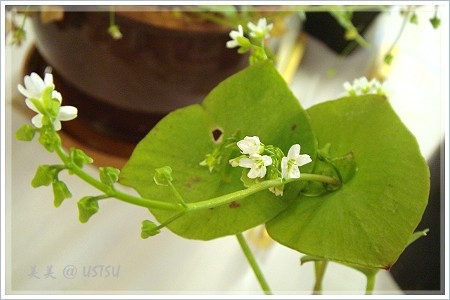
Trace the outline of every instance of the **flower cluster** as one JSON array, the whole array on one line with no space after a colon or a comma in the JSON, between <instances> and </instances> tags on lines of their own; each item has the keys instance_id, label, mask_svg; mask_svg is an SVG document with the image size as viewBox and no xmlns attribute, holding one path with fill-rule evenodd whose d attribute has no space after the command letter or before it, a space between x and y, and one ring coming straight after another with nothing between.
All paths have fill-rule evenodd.
<instances>
[{"instance_id":1,"label":"flower cluster","mask_svg":"<svg viewBox=\"0 0 450 300\"><path fill-rule=\"evenodd\" d=\"M272 167L276 169L269 174L270 179L281 178L284 180L292 178L300 178L300 167L312 161L310 156L306 154L300 154L300 150L301 148L299 144L293 144L290 148L286 157L281 150L272 146L266 146L260 142L259 136L246 136L245 138L237 142L237 145L240 150L241 155L228 161L232 167L241 167L247 169L246 176L251 179L265 178L268 173L268 167ZM279 187L277 188L272 188L271 191L278 195L283 195L283 187Z\"/></svg>"},{"instance_id":2,"label":"flower cluster","mask_svg":"<svg viewBox=\"0 0 450 300\"><path fill-rule=\"evenodd\" d=\"M267 24L266 18L261 18L256 25L251 22L248 22L247 27L250 29L249 36L259 41L263 41L271 36L269 33L273 28L273 24ZM248 50L252 43L249 39L245 37L242 25L238 25L238 31L234 30L230 32L230 36L233 40L228 41L226 45L228 49L229 48L241 47L242 48Z\"/></svg>"},{"instance_id":3,"label":"flower cluster","mask_svg":"<svg viewBox=\"0 0 450 300\"><path fill-rule=\"evenodd\" d=\"M259 19L257 24L253 24L252 22L248 22L247 26L249 30L248 39L245 35L242 25L238 25L238 30L232 30L229 35L233 39L226 43L227 48L232 48L239 47L238 52L242 54L252 50L250 58L250 63L261 60L267 59L271 54L265 46L265 40L271 36L269 32L273 29L273 24L268 24L265 18Z\"/></svg>"},{"instance_id":4,"label":"flower cluster","mask_svg":"<svg viewBox=\"0 0 450 300\"><path fill-rule=\"evenodd\" d=\"M374 78L370 81L365 77L361 77L354 80L352 85L350 82L345 82L343 85L346 91L348 96L357 96L371 94L386 95L385 86L378 81L378 80Z\"/></svg>"},{"instance_id":5,"label":"flower cluster","mask_svg":"<svg viewBox=\"0 0 450 300\"><path fill-rule=\"evenodd\" d=\"M68 121L77 117L77 108L72 106L61 106L62 101L62 97L60 93L54 89L53 78L52 73L46 73L43 80L38 74L34 73L24 76L24 81L25 87L18 83L18 91L26 97L25 102L30 109L38 114L32 118L32 123L36 128L41 128L48 122L53 125L53 128L57 131L61 129L61 121Z\"/></svg>"},{"instance_id":6,"label":"flower cluster","mask_svg":"<svg viewBox=\"0 0 450 300\"><path fill-rule=\"evenodd\" d=\"M250 169L247 175L250 179L260 178L264 178L266 174L267 170L266 166L272 165L273 160L270 156L266 155L261 155L264 150L264 145L261 144L259 137L255 136L251 137L246 136L244 139L237 142L237 145L241 151L242 155L239 157L230 160L229 162L233 167L237 167L237 166Z\"/></svg>"}]
</instances>

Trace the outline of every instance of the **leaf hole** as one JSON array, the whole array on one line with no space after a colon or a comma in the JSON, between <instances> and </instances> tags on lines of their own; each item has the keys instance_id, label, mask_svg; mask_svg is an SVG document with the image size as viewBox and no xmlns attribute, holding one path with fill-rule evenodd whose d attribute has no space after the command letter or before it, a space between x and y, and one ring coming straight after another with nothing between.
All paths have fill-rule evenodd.
<instances>
[{"instance_id":1,"label":"leaf hole","mask_svg":"<svg viewBox=\"0 0 450 300\"><path fill-rule=\"evenodd\" d=\"M223 134L223 130L221 128L217 127L211 131L211 132L213 140L216 143L220 143L222 140Z\"/></svg>"}]
</instances>

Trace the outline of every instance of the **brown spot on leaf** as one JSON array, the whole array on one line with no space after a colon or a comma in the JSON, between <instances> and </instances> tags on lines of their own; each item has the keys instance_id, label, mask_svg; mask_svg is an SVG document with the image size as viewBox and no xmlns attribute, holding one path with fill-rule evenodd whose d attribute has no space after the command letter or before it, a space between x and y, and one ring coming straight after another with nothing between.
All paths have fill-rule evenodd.
<instances>
[{"instance_id":1,"label":"brown spot on leaf","mask_svg":"<svg viewBox=\"0 0 450 300\"><path fill-rule=\"evenodd\" d=\"M293 131L295 131L297 127L297 124L292 124L291 129Z\"/></svg>"},{"instance_id":2,"label":"brown spot on leaf","mask_svg":"<svg viewBox=\"0 0 450 300\"><path fill-rule=\"evenodd\" d=\"M229 205L229 207L233 209L234 208L236 208L240 206L240 204L238 202L234 201L232 201Z\"/></svg>"},{"instance_id":3,"label":"brown spot on leaf","mask_svg":"<svg viewBox=\"0 0 450 300\"><path fill-rule=\"evenodd\" d=\"M185 185L188 188L192 188L193 185L199 183L201 181L201 177L197 176L196 176L192 178L187 181Z\"/></svg>"}]
</instances>

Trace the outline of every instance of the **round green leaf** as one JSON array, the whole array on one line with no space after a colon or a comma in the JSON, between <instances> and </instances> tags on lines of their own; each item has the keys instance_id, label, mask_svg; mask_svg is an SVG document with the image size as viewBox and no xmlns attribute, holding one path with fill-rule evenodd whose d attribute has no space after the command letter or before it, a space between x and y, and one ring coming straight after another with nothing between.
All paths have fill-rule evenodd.
<instances>
[{"instance_id":1,"label":"round green leaf","mask_svg":"<svg viewBox=\"0 0 450 300\"><path fill-rule=\"evenodd\" d=\"M233 168L228 165L228 159L235 157L222 157L223 172L214 170L210 172L208 167L199 165L208 153L212 153L219 143L234 135L245 136L259 136L262 143L276 145L286 152L293 143L302 144L302 152L315 157L316 144L307 115L285 82L270 62L265 62L254 65L232 76L220 84L208 95L203 103L189 106L172 112L159 123L136 147L130 159L120 174L120 182L136 189L141 196L177 203L177 199L170 188L158 185L154 181L155 169L165 166L170 166L172 170L172 183L186 203L199 202L246 188L240 180L242 168ZM271 219L286 207L286 200L295 196L301 187L300 183L286 185L284 197L278 197L266 190L229 204L213 208L190 212L170 224L168 228L177 234L186 238L206 240L241 232ZM162 210L152 209L152 213L160 223L172 217L175 212ZM309 171L312 167L306 164L302 170Z\"/></svg>"},{"instance_id":2,"label":"round green leaf","mask_svg":"<svg viewBox=\"0 0 450 300\"><path fill-rule=\"evenodd\" d=\"M400 120L384 96L370 96L345 98L320 104L308 109L311 120L320 148L331 142L330 155L337 157L352 152L357 166L357 173L338 190L319 197L309 197L301 196L286 210L267 224L268 233L275 240L302 253L340 262L366 267L390 269L406 246L421 218L427 203L429 188L429 172L426 162L420 152L416 139Z\"/></svg>"}]
</instances>

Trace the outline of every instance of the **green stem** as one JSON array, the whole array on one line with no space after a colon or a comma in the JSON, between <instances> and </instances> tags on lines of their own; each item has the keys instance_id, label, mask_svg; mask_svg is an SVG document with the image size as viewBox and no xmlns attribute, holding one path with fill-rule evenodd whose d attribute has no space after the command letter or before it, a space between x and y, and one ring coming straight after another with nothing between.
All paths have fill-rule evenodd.
<instances>
[{"instance_id":1,"label":"green stem","mask_svg":"<svg viewBox=\"0 0 450 300\"><path fill-rule=\"evenodd\" d=\"M111 197L132 204L148 208L155 208L167 210L183 210L184 208L180 204L161 201L134 196L111 188L111 186L105 184L91 176L84 171L80 168L72 163L71 162L69 157L60 145L59 147L56 148L56 151L61 160L63 161L70 171L77 175L78 177L99 190Z\"/></svg>"},{"instance_id":2,"label":"green stem","mask_svg":"<svg viewBox=\"0 0 450 300\"><path fill-rule=\"evenodd\" d=\"M315 266L315 284L313 290L313 294L318 295L322 294L322 285L323 279L328 262L326 261L316 261L314 262Z\"/></svg>"},{"instance_id":3,"label":"green stem","mask_svg":"<svg viewBox=\"0 0 450 300\"><path fill-rule=\"evenodd\" d=\"M366 290L365 294L368 295L372 295L374 289L376 276L376 273L375 273L368 275L366 273L366 280L367 278L366 286Z\"/></svg>"},{"instance_id":4,"label":"green stem","mask_svg":"<svg viewBox=\"0 0 450 300\"><path fill-rule=\"evenodd\" d=\"M246 256L247 259L260 285L262 289L266 295L272 295L272 293L257 262L246 241L242 233L237 233L236 236L245 256Z\"/></svg>"},{"instance_id":5,"label":"green stem","mask_svg":"<svg viewBox=\"0 0 450 300\"><path fill-rule=\"evenodd\" d=\"M186 212L187 211L181 211L179 212L163 222L154 229L160 230L162 229L177 219L183 216Z\"/></svg>"},{"instance_id":6,"label":"green stem","mask_svg":"<svg viewBox=\"0 0 450 300\"><path fill-rule=\"evenodd\" d=\"M172 191L177 199L183 207L187 207L187 205L184 200L182 196L180 194L176 189L172 182L169 179L168 183L172 190Z\"/></svg>"},{"instance_id":7,"label":"green stem","mask_svg":"<svg viewBox=\"0 0 450 300\"><path fill-rule=\"evenodd\" d=\"M397 44L408 22L410 16L413 11L411 7L412 6L408 6L407 12L405 13L403 21L400 29L393 43L389 49L386 53L385 57L392 57L392 52L394 48Z\"/></svg>"},{"instance_id":8,"label":"green stem","mask_svg":"<svg viewBox=\"0 0 450 300\"><path fill-rule=\"evenodd\" d=\"M151 199L134 196L114 189L110 186L105 184L88 174L79 167L71 162L69 157L60 144L56 149L57 154L71 172L77 175L79 178L113 198L132 204L148 208L152 208L176 211L193 211L212 208L239 200L253 194L266 189L299 180L308 181L314 180L331 184L339 185L340 181L332 177L316 174L302 174L300 178L289 179L285 180L279 179L267 180L254 185L248 188L214 198L193 203L187 203L181 198L181 203L174 203Z\"/></svg>"},{"instance_id":9,"label":"green stem","mask_svg":"<svg viewBox=\"0 0 450 300\"><path fill-rule=\"evenodd\" d=\"M110 6L109 15L109 25L110 27L116 25L115 20L115 11L113 6Z\"/></svg>"},{"instance_id":10,"label":"green stem","mask_svg":"<svg viewBox=\"0 0 450 300\"><path fill-rule=\"evenodd\" d=\"M212 208L225 204L227 204L233 201L239 200L255 193L274 187L284 184L296 181L318 181L335 185L339 185L341 183L335 178L323 175L303 173L300 178L288 179L283 181L282 179L275 179L263 181L259 183L253 185L248 188L210 199L193 203L186 204L189 211L199 210L203 209Z\"/></svg>"},{"instance_id":11,"label":"green stem","mask_svg":"<svg viewBox=\"0 0 450 300\"><path fill-rule=\"evenodd\" d=\"M30 7L28 4L25 9L23 18L22 23L20 27L21 28L19 29L23 31L25 27L27 17L28 17L30 9Z\"/></svg>"}]
</instances>

